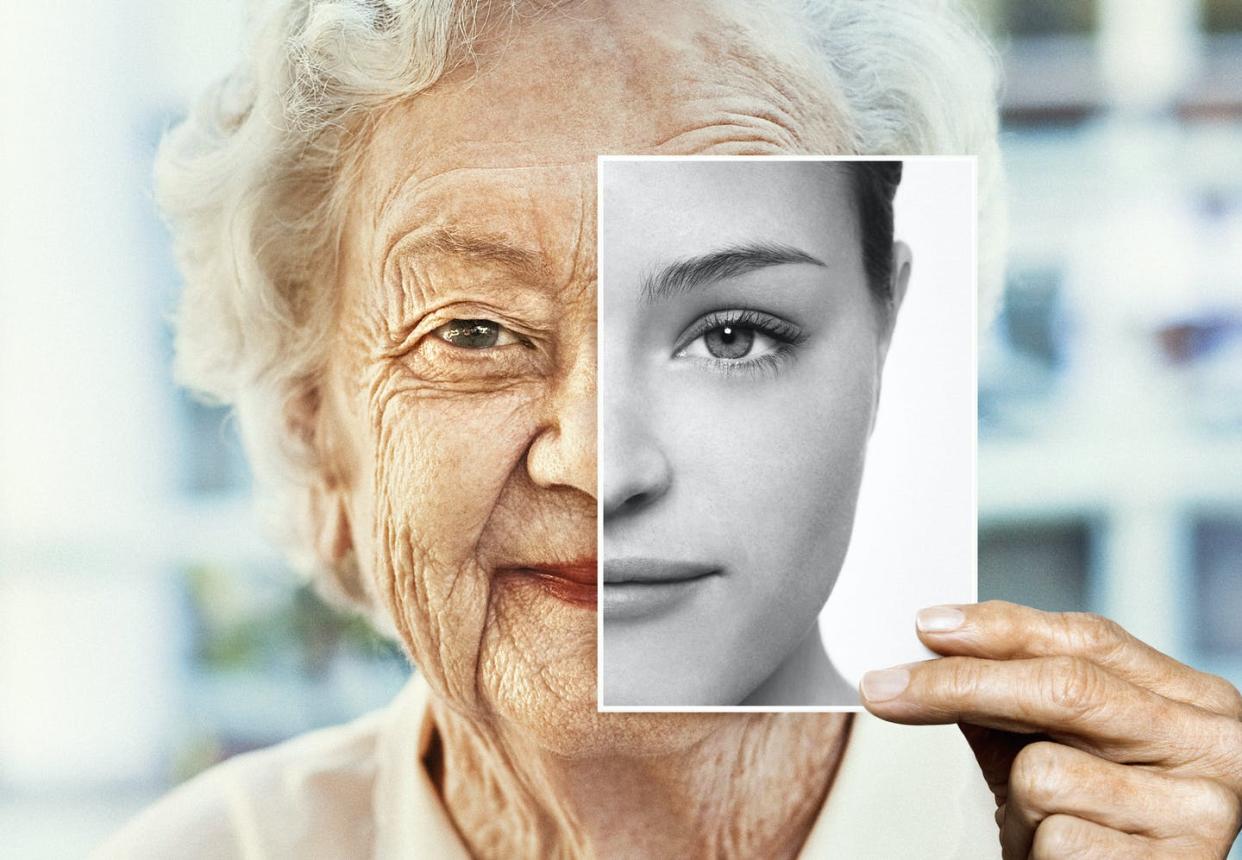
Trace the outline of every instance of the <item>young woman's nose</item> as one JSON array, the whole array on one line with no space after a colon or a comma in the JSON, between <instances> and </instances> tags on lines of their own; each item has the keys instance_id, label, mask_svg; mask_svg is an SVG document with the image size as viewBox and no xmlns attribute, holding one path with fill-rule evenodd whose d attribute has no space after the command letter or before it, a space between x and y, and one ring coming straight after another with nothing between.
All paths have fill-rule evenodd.
<instances>
[{"instance_id":1,"label":"young woman's nose","mask_svg":"<svg viewBox=\"0 0 1242 860\"><path fill-rule=\"evenodd\" d=\"M672 482L672 471L665 453L642 418L642 405L623 402L611 409L604 403L600 442L601 474L601 497L605 527L610 519L632 516L658 502L668 491Z\"/></svg>"}]
</instances>

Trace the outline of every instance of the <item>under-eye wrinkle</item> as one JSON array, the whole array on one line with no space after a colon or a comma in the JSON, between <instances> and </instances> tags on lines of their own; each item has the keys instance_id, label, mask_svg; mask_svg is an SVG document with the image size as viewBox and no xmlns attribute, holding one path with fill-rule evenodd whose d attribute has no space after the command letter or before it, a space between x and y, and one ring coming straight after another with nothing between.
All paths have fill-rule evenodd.
<instances>
[{"instance_id":1,"label":"under-eye wrinkle","mask_svg":"<svg viewBox=\"0 0 1242 860\"><path fill-rule=\"evenodd\" d=\"M441 309L427 315L405 334L401 346L380 356L384 359L399 361L406 371L421 382L447 390L496 391L514 384L534 382L547 376L549 366L546 339L534 332L518 330L521 324L474 315L458 317ZM465 311L483 309L467 305Z\"/></svg>"}]
</instances>

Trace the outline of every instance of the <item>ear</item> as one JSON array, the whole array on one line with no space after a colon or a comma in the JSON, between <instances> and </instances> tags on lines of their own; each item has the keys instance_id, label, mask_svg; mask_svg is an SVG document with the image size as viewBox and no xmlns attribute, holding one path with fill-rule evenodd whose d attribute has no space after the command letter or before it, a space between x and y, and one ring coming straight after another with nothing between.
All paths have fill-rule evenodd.
<instances>
[{"instance_id":1,"label":"ear","mask_svg":"<svg viewBox=\"0 0 1242 860\"><path fill-rule=\"evenodd\" d=\"M912 251L906 243L898 241L893 244L893 266L888 301L882 310L877 340L876 375L873 406L871 417L871 429L873 432L878 412L884 367L900 309L904 301L908 288L912 265Z\"/></svg>"},{"instance_id":2,"label":"ear","mask_svg":"<svg viewBox=\"0 0 1242 860\"><path fill-rule=\"evenodd\" d=\"M907 292L912 266L912 251L905 242L898 241L893 244L893 262L888 304L884 312L878 344L878 370L882 372L895 327L898 314Z\"/></svg>"},{"instance_id":3,"label":"ear","mask_svg":"<svg viewBox=\"0 0 1242 860\"><path fill-rule=\"evenodd\" d=\"M308 509L310 532L316 557L321 565L335 571L342 569L353 550L351 524L346 497L340 489L317 479L311 487Z\"/></svg>"},{"instance_id":4,"label":"ear","mask_svg":"<svg viewBox=\"0 0 1242 860\"><path fill-rule=\"evenodd\" d=\"M288 431L299 444L312 470L306 498L306 533L318 564L340 575L353 550L348 488L345 465L341 458L341 448L335 441L321 388L316 385L307 387L288 401L285 413Z\"/></svg>"}]
</instances>

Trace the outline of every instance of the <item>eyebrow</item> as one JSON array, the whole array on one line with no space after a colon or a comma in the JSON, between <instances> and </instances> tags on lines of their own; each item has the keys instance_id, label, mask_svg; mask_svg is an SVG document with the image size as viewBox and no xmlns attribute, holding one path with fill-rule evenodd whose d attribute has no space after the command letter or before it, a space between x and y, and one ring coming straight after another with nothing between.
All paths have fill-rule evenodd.
<instances>
[{"instance_id":1,"label":"eyebrow","mask_svg":"<svg viewBox=\"0 0 1242 860\"><path fill-rule=\"evenodd\" d=\"M500 265L530 275L536 275L543 270L541 259L537 254L512 242L500 235L473 232L451 227L440 227L412 239L403 245L402 252L430 251L465 258L476 262Z\"/></svg>"},{"instance_id":2,"label":"eyebrow","mask_svg":"<svg viewBox=\"0 0 1242 860\"><path fill-rule=\"evenodd\" d=\"M688 293L717 281L768 267L790 264L809 264L824 267L826 263L796 247L775 243L762 242L728 247L671 263L643 277L640 292L644 302L652 303Z\"/></svg>"}]
</instances>

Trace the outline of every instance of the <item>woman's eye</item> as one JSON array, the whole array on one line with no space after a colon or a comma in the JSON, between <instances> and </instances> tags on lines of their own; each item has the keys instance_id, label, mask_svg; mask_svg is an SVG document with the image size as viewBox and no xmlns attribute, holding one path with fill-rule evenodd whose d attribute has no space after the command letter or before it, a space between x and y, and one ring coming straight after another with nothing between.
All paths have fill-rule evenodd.
<instances>
[{"instance_id":1,"label":"woman's eye","mask_svg":"<svg viewBox=\"0 0 1242 860\"><path fill-rule=\"evenodd\" d=\"M699 318L677 338L673 356L677 359L691 359L704 368L724 374L743 372L760 374L777 371L795 355L809 335L797 324L772 314L754 309L733 309L713 312Z\"/></svg>"},{"instance_id":2,"label":"woman's eye","mask_svg":"<svg viewBox=\"0 0 1242 860\"><path fill-rule=\"evenodd\" d=\"M481 319L455 319L433 330L432 334L451 345L465 349L479 350L527 343L527 341L493 320Z\"/></svg>"},{"instance_id":3,"label":"woman's eye","mask_svg":"<svg viewBox=\"0 0 1242 860\"><path fill-rule=\"evenodd\" d=\"M679 351L679 357L697 357L731 361L768 354L778 349L781 343L773 337L753 327L736 324L727 324L716 326L705 331Z\"/></svg>"}]
</instances>

